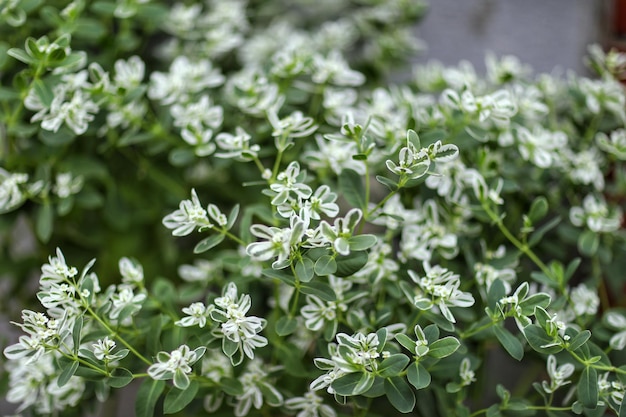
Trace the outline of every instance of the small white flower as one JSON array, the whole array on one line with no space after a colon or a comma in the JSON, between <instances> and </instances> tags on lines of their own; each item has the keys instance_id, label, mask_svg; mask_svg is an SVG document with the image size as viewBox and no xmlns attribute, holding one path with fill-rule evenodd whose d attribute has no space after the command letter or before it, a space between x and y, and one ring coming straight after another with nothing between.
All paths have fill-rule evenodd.
<instances>
[{"instance_id":1,"label":"small white flower","mask_svg":"<svg viewBox=\"0 0 626 417\"><path fill-rule=\"evenodd\" d=\"M197 325L202 329L206 324L208 313L206 306L201 302L195 302L189 306L182 309L182 312L189 316L175 322L175 325L183 327L189 327Z\"/></svg>"},{"instance_id":2,"label":"small white flower","mask_svg":"<svg viewBox=\"0 0 626 417\"><path fill-rule=\"evenodd\" d=\"M147 371L150 377L156 380L167 380L172 379L175 386L180 389L185 389L189 384L189 379L188 374L191 374L193 364L199 360L206 351L206 347L199 347L192 351L187 345L182 345L170 353L162 351L157 354L157 363L152 364Z\"/></svg>"},{"instance_id":3,"label":"small white flower","mask_svg":"<svg viewBox=\"0 0 626 417\"><path fill-rule=\"evenodd\" d=\"M118 265L120 273L122 276L122 281L127 284L137 284L142 282L144 278L143 268L142 265L137 262L126 257L122 257L119 261Z\"/></svg>"},{"instance_id":4,"label":"small white flower","mask_svg":"<svg viewBox=\"0 0 626 417\"><path fill-rule=\"evenodd\" d=\"M573 364L567 363L561 365L557 367L556 357L552 355L549 355L547 361L547 371L550 378L550 384L546 381L542 381L542 386L545 392L549 394L555 392L559 388L572 382L567 380L573 373L575 369Z\"/></svg>"},{"instance_id":5,"label":"small white flower","mask_svg":"<svg viewBox=\"0 0 626 417\"><path fill-rule=\"evenodd\" d=\"M207 212L201 205L195 189L192 189L191 194L191 200L184 200L180 202L179 209L169 214L163 218L163 224L169 229L173 229L172 234L175 236L185 236L191 234L196 228L211 227L211 224L207 216Z\"/></svg>"}]
</instances>

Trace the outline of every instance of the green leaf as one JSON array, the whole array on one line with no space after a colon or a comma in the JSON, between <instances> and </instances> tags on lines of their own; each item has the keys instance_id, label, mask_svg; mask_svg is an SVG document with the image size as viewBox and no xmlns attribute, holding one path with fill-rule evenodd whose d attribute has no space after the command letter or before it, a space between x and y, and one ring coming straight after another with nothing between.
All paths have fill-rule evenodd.
<instances>
[{"instance_id":1,"label":"green leaf","mask_svg":"<svg viewBox=\"0 0 626 417\"><path fill-rule=\"evenodd\" d=\"M336 301L336 295L333 289L327 284L323 282L317 281L314 281L306 283L302 283L300 287L300 291L305 294L314 295L325 301L329 302Z\"/></svg>"},{"instance_id":2,"label":"green leaf","mask_svg":"<svg viewBox=\"0 0 626 417\"><path fill-rule=\"evenodd\" d=\"M492 404L486 411L486 417L501 417L502 415L500 412L499 408L499 404Z\"/></svg>"},{"instance_id":3,"label":"green leaf","mask_svg":"<svg viewBox=\"0 0 626 417\"><path fill-rule=\"evenodd\" d=\"M351 251L364 251L374 246L377 242L377 236L370 234L363 234L361 235L353 236L348 239L349 246Z\"/></svg>"},{"instance_id":4,"label":"green leaf","mask_svg":"<svg viewBox=\"0 0 626 417\"><path fill-rule=\"evenodd\" d=\"M199 242L194 248L194 253L197 254L202 253L211 249L220 244L225 238L225 234L217 234L208 237Z\"/></svg>"},{"instance_id":5,"label":"green leaf","mask_svg":"<svg viewBox=\"0 0 626 417\"><path fill-rule=\"evenodd\" d=\"M315 263L314 270L317 275L321 276L325 276L333 274L337 271L337 265L335 260L332 256L328 255L324 255L318 259Z\"/></svg>"},{"instance_id":6,"label":"green leaf","mask_svg":"<svg viewBox=\"0 0 626 417\"><path fill-rule=\"evenodd\" d=\"M51 87L46 83L40 79L33 80L33 86L36 93L39 98L44 106L49 108L54 98L54 94Z\"/></svg>"},{"instance_id":7,"label":"green leaf","mask_svg":"<svg viewBox=\"0 0 626 417\"><path fill-rule=\"evenodd\" d=\"M27 54L24 50L17 48L12 48L7 51L7 55L8 55L28 65L30 65L36 62L36 60Z\"/></svg>"},{"instance_id":8,"label":"green leaf","mask_svg":"<svg viewBox=\"0 0 626 417\"><path fill-rule=\"evenodd\" d=\"M265 382L261 382L256 386L258 386L263 396L265 403L271 406L276 407L282 405L282 398L279 392L271 385Z\"/></svg>"},{"instance_id":9,"label":"green leaf","mask_svg":"<svg viewBox=\"0 0 626 417\"><path fill-rule=\"evenodd\" d=\"M397 191L399 187L398 183L395 181L389 178L382 176L378 175L377 177L376 175L376 180L380 183L385 186L391 191Z\"/></svg>"},{"instance_id":10,"label":"green leaf","mask_svg":"<svg viewBox=\"0 0 626 417\"><path fill-rule=\"evenodd\" d=\"M45 144L52 147L59 147L67 145L71 143L75 139L77 135L71 130L66 126L61 126L58 131L54 132L46 130L40 130L38 136L41 141Z\"/></svg>"},{"instance_id":11,"label":"green leaf","mask_svg":"<svg viewBox=\"0 0 626 417\"><path fill-rule=\"evenodd\" d=\"M551 301L551 298L549 294L542 292L540 292L527 297L519 303L521 310L522 315L528 316L534 314L536 307L540 307L544 309L548 307Z\"/></svg>"},{"instance_id":12,"label":"green leaf","mask_svg":"<svg viewBox=\"0 0 626 417\"><path fill-rule=\"evenodd\" d=\"M598 251L600 241L599 234L590 230L585 230L579 237L577 243L578 248L581 253L588 256L592 256Z\"/></svg>"},{"instance_id":13,"label":"green leaf","mask_svg":"<svg viewBox=\"0 0 626 417\"><path fill-rule=\"evenodd\" d=\"M622 400L619 408L619 412L618 417L626 417L626 395L625 395Z\"/></svg>"},{"instance_id":14,"label":"green leaf","mask_svg":"<svg viewBox=\"0 0 626 417\"><path fill-rule=\"evenodd\" d=\"M335 258L337 269L334 275L341 277L346 277L350 276L354 274L360 270L367 264L368 260L368 253L365 251L351 251L349 255L344 256L340 255Z\"/></svg>"},{"instance_id":15,"label":"green leaf","mask_svg":"<svg viewBox=\"0 0 626 417\"><path fill-rule=\"evenodd\" d=\"M130 383L133 379L133 374L127 369L119 367L112 371L112 376L107 379L106 383L110 386L114 388L120 388L124 387Z\"/></svg>"},{"instance_id":16,"label":"green leaf","mask_svg":"<svg viewBox=\"0 0 626 417\"><path fill-rule=\"evenodd\" d=\"M365 192L362 180L362 176L353 170L349 169L344 169L339 177L339 189L344 197L353 207L365 209L367 204L365 200Z\"/></svg>"},{"instance_id":17,"label":"green leaf","mask_svg":"<svg viewBox=\"0 0 626 417\"><path fill-rule=\"evenodd\" d=\"M530 346L536 351L540 353L549 354L559 353L563 348L559 346L555 346L545 347L543 346L553 343L554 341L551 337L547 335L544 329L534 324L524 327L524 335Z\"/></svg>"},{"instance_id":18,"label":"green leaf","mask_svg":"<svg viewBox=\"0 0 626 417\"><path fill-rule=\"evenodd\" d=\"M386 396L390 402L396 409L402 413L409 413L414 409L416 401L414 392L404 378L395 376L395 377L387 378L384 383Z\"/></svg>"},{"instance_id":19,"label":"green leaf","mask_svg":"<svg viewBox=\"0 0 626 417\"><path fill-rule=\"evenodd\" d=\"M410 361L408 357L403 354L393 354L381 362L378 368L378 375L382 377L389 377L396 376L403 371L406 366Z\"/></svg>"},{"instance_id":20,"label":"green leaf","mask_svg":"<svg viewBox=\"0 0 626 417\"><path fill-rule=\"evenodd\" d=\"M421 148L421 144L420 139L418 135L414 130L410 129L408 129L407 134L407 139L410 143L414 145L416 149L420 149Z\"/></svg>"},{"instance_id":21,"label":"green leaf","mask_svg":"<svg viewBox=\"0 0 626 417\"><path fill-rule=\"evenodd\" d=\"M54 214L53 207L48 200L43 205L38 208L37 213L35 228L37 237L44 243L47 243L50 239L53 230Z\"/></svg>"},{"instance_id":22,"label":"green leaf","mask_svg":"<svg viewBox=\"0 0 626 417\"><path fill-rule=\"evenodd\" d=\"M460 347L460 343L454 336L448 336L429 344L429 349L428 356L436 358L443 358L448 356L452 354Z\"/></svg>"},{"instance_id":23,"label":"green leaf","mask_svg":"<svg viewBox=\"0 0 626 417\"><path fill-rule=\"evenodd\" d=\"M408 381L418 390L425 388L429 386L431 382L431 376L424 366L419 363L414 363L408 368L407 375Z\"/></svg>"},{"instance_id":24,"label":"green leaf","mask_svg":"<svg viewBox=\"0 0 626 417\"><path fill-rule=\"evenodd\" d=\"M499 300L506 296L506 291L505 287L503 283L500 279L495 279L492 283L489 289L487 298L489 310L495 311L497 304Z\"/></svg>"},{"instance_id":25,"label":"green leaf","mask_svg":"<svg viewBox=\"0 0 626 417\"><path fill-rule=\"evenodd\" d=\"M290 274L269 268L270 269L262 269L261 274L269 278L277 279L293 287L295 286L295 278Z\"/></svg>"},{"instance_id":26,"label":"green leaf","mask_svg":"<svg viewBox=\"0 0 626 417\"><path fill-rule=\"evenodd\" d=\"M331 383L331 387L340 395L347 396L358 395L370 389L374 382L374 376L367 372L357 372L353 373L350 373L335 380Z\"/></svg>"},{"instance_id":27,"label":"green leaf","mask_svg":"<svg viewBox=\"0 0 626 417\"><path fill-rule=\"evenodd\" d=\"M152 417L156 414L154 412L155 406L161 394L165 387L165 381L161 380L154 380L148 377L140 386L138 390L135 402L135 413L136 417Z\"/></svg>"},{"instance_id":28,"label":"green leaf","mask_svg":"<svg viewBox=\"0 0 626 417\"><path fill-rule=\"evenodd\" d=\"M226 229L229 230L232 228L236 221L240 210L240 205L236 204L231 210L228 216L228 220L227 222Z\"/></svg>"},{"instance_id":29,"label":"green leaf","mask_svg":"<svg viewBox=\"0 0 626 417\"><path fill-rule=\"evenodd\" d=\"M557 216L540 227L531 234L528 242L529 246L533 246L541 241L541 240L546 233L555 227L561 222L561 218Z\"/></svg>"},{"instance_id":30,"label":"green leaf","mask_svg":"<svg viewBox=\"0 0 626 417\"><path fill-rule=\"evenodd\" d=\"M395 335L395 338L399 343L413 354L415 352L416 344L410 337L402 333L400 333Z\"/></svg>"},{"instance_id":31,"label":"green leaf","mask_svg":"<svg viewBox=\"0 0 626 417\"><path fill-rule=\"evenodd\" d=\"M83 326L83 316L81 315L76 318L76 320L72 329L72 337L74 346L73 347L75 356L78 352L80 346L81 338L81 334Z\"/></svg>"},{"instance_id":32,"label":"green leaf","mask_svg":"<svg viewBox=\"0 0 626 417\"><path fill-rule=\"evenodd\" d=\"M577 388L578 398L586 408L595 409L598 405L598 381L596 369L590 366L584 367L584 369L580 377Z\"/></svg>"},{"instance_id":33,"label":"green leaf","mask_svg":"<svg viewBox=\"0 0 626 417\"><path fill-rule=\"evenodd\" d=\"M199 383L195 380L190 382L189 386L186 389L182 390L176 388L172 388L165 397L163 408L164 414L171 414L176 413L184 409L195 397L199 389Z\"/></svg>"},{"instance_id":34,"label":"green leaf","mask_svg":"<svg viewBox=\"0 0 626 417\"><path fill-rule=\"evenodd\" d=\"M583 330L585 331L580 332L569 341L568 350L573 351L577 349L587 342L590 338L592 333L588 330Z\"/></svg>"},{"instance_id":35,"label":"green leaf","mask_svg":"<svg viewBox=\"0 0 626 417\"><path fill-rule=\"evenodd\" d=\"M280 336L286 336L293 333L297 329L298 325L298 321L293 317L283 316L276 322L276 333Z\"/></svg>"},{"instance_id":36,"label":"green leaf","mask_svg":"<svg viewBox=\"0 0 626 417\"><path fill-rule=\"evenodd\" d=\"M519 361L523 358L524 352L523 346L519 340L511 333L501 325L494 325L493 330L497 338L506 351L514 358Z\"/></svg>"},{"instance_id":37,"label":"green leaf","mask_svg":"<svg viewBox=\"0 0 626 417\"><path fill-rule=\"evenodd\" d=\"M237 396L242 395L244 391L242 383L238 380L234 378L221 378L219 382L219 387L227 394L233 396Z\"/></svg>"},{"instance_id":38,"label":"green leaf","mask_svg":"<svg viewBox=\"0 0 626 417\"><path fill-rule=\"evenodd\" d=\"M533 202L529 211L528 216L532 223L534 223L540 220L545 217L548 211L548 204L547 199L543 196L538 196Z\"/></svg>"},{"instance_id":39,"label":"green leaf","mask_svg":"<svg viewBox=\"0 0 626 417\"><path fill-rule=\"evenodd\" d=\"M79 361L71 361L66 364L58 378L57 383L59 387L63 387L76 372L79 366Z\"/></svg>"},{"instance_id":40,"label":"green leaf","mask_svg":"<svg viewBox=\"0 0 626 417\"><path fill-rule=\"evenodd\" d=\"M311 259L304 257L297 260L295 267L295 271L297 276L300 281L305 282L309 282L313 278L315 273L314 268L315 264Z\"/></svg>"}]
</instances>

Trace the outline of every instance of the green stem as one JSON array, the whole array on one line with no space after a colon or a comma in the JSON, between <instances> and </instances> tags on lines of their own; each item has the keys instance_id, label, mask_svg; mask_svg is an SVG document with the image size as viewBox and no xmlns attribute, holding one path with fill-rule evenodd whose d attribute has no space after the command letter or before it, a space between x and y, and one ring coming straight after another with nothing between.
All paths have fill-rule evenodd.
<instances>
[{"instance_id":1,"label":"green stem","mask_svg":"<svg viewBox=\"0 0 626 417\"><path fill-rule=\"evenodd\" d=\"M491 209L486 201L481 202L482 207L486 213L506 238L519 250L531 259L542 271L548 278L552 278L552 273L545 263L531 250L529 246L523 243L514 236L504 224L499 216Z\"/></svg>"},{"instance_id":2,"label":"green stem","mask_svg":"<svg viewBox=\"0 0 626 417\"><path fill-rule=\"evenodd\" d=\"M97 315L85 301L84 305L88 313L99 323L116 339L132 352L138 358L148 365L152 365L152 362L147 359L115 331L101 318Z\"/></svg>"}]
</instances>

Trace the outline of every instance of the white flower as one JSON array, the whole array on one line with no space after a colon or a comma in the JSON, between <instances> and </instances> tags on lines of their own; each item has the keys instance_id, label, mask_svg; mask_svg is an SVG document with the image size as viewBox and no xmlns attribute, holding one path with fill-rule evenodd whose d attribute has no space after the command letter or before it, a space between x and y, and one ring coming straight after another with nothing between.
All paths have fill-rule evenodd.
<instances>
[{"instance_id":1,"label":"white flower","mask_svg":"<svg viewBox=\"0 0 626 417\"><path fill-rule=\"evenodd\" d=\"M585 225L592 231L600 233L605 232L612 232L620 229L622 218L622 212L621 208L617 207L612 210L610 210L602 196L597 196L590 194L584 198L582 207L576 205L570 209L570 220L574 226L579 227Z\"/></svg>"},{"instance_id":2,"label":"white flower","mask_svg":"<svg viewBox=\"0 0 626 417\"><path fill-rule=\"evenodd\" d=\"M570 297L574 310L577 316L580 316L585 314L590 315L596 315L600 302L599 297L596 291L589 288L584 284L581 284L571 290Z\"/></svg>"},{"instance_id":3,"label":"white flower","mask_svg":"<svg viewBox=\"0 0 626 417\"><path fill-rule=\"evenodd\" d=\"M122 257L119 261L118 265L120 273L122 276L122 281L127 284L137 284L142 282L144 278L143 268L142 265L137 262L126 257Z\"/></svg>"},{"instance_id":4,"label":"white flower","mask_svg":"<svg viewBox=\"0 0 626 417\"><path fill-rule=\"evenodd\" d=\"M288 410L295 411L299 411L296 415L296 417L336 417L337 414L333 408L323 403L323 398L319 396L313 391L308 391L303 396L291 398L285 401L285 406Z\"/></svg>"},{"instance_id":5,"label":"white flower","mask_svg":"<svg viewBox=\"0 0 626 417\"><path fill-rule=\"evenodd\" d=\"M259 410L263 405L264 399L271 406L277 407L283 404L283 395L271 384L266 379L269 373L277 369L276 367L267 368L261 361L257 359L249 363L245 372L238 378L243 386L243 393L236 396L237 403L234 410L234 415L238 417L247 416L252 406Z\"/></svg>"},{"instance_id":6,"label":"white flower","mask_svg":"<svg viewBox=\"0 0 626 417\"><path fill-rule=\"evenodd\" d=\"M438 266L431 267L426 261L423 265L426 275L420 278L416 273L410 270L408 272L413 281L418 284L423 294L416 295L413 301L416 307L423 310L427 310L436 305L444 317L450 322L455 323L456 321L448 307L469 307L473 305L475 301L471 293L459 290L460 284L460 277L445 268Z\"/></svg>"},{"instance_id":7,"label":"white flower","mask_svg":"<svg viewBox=\"0 0 626 417\"><path fill-rule=\"evenodd\" d=\"M560 387L572 382L567 380L573 373L575 369L573 364L567 363L561 365L557 367L556 357L552 355L549 355L547 361L547 371L550 377L550 384L546 381L542 381L542 386L545 392L549 394L553 393Z\"/></svg>"},{"instance_id":8,"label":"white flower","mask_svg":"<svg viewBox=\"0 0 626 417\"><path fill-rule=\"evenodd\" d=\"M25 196L20 187L22 184L26 184L28 180L28 175L23 173L11 173L5 170L0 167L0 212L5 212L13 209L20 205L24 200Z\"/></svg>"},{"instance_id":9,"label":"white flower","mask_svg":"<svg viewBox=\"0 0 626 417\"><path fill-rule=\"evenodd\" d=\"M163 224L169 229L173 229L172 235L176 236L185 236L191 234L196 228L211 227L211 224L207 216L207 212L201 205L195 189L192 189L191 194L191 200L184 200L180 202L179 209L169 214L163 218Z\"/></svg>"},{"instance_id":10,"label":"white flower","mask_svg":"<svg viewBox=\"0 0 626 417\"><path fill-rule=\"evenodd\" d=\"M63 173L58 173L56 176L56 182L52 189L57 196L62 199L69 197L71 195L76 194L82 189L83 181L82 176L78 176L74 177L72 173L68 172Z\"/></svg>"},{"instance_id":11,"label":"white flower","mask_svg":"<svg viewBox=\"0 0 626 417\"><path fill-rule=\"evenodd\" d=\"M327 56L317 55L313 56L313 68L312 81L318 84L333 84L337 86L359 86L365 82L365 76L361 73L354 70L350 69L346 61L339 51L333 49Z\"/></svg>"},{"instance_id":12,"label":"white flower","mask_svg":"<svg viewBox=\"0 0 626 417\"><path fill-rule=\"evenodd\" d=\"M211 88L221 85L224 81L224 77L218 69L213 68L212 64L207 60L201 60L194 62L185 56L179 56L174 59L171 65L168 73L155 72L151 74L148 92L149 98L160 101L162 105L167 105L182 101L188 100L190 94L197 93L207 88Z\"/></svg>"},{"instance_id":13,"label":"white flower","mask_svg":"<svg viewBox=\"0 0 626 417\"><path fill-rule=\"evenodd\" d=\"M120 285L117 293L115 293L111 296L112 306L109 312L109 316L112 320L116 320L120 317L120 313L124 312L124 324L129 321L130 317L131 316L140 310L143 302L146 298L146 294L144 293L135 294L132 287L128 285Z\"/></svg>"},{"instance_id":14,"label":"white flower","mask_svg":"<svg viewBox=\"0 0 626 417\"><path fill-rule=\"evenodd\" d=\"M180 389L185 389L189 384L189 379L188 374L191 374L193 364L199 360L206 351L206 347L199 347L192 351L187 345L181 345L180 347L169 353L162 351L157 354L157 363L151 364L147 371L150 377L156 380L165 380L172 379L175 386Z\"/></svg>"},{"instance_id":15,"label":"white flower","mask_svg":"<svg viewBox=\"0 0 626 417\"><path fill-rule=\"evenodd\" d=\"M175 322L175 325L183 327L189 327L197 325L202 329L206 324L208 313L206 306L201 302L196 302L182 309L182 312L189 316Z\"/></svg>"},{"instance_id":16,"label":"white flower","mask_svg":"<svg viewBox=\"0 0 626 417\"><path fill-rule=\"evenodd\" d=\"M519 143L518 149L521 155L524 160L529 160L537 166L541 168L548 168L557 164L560 160L560 155L567 145L568 139L565 133L560 131L548 131L537 125L532 132L522 126L518 126L517 131L517 136Z\"/></svg>"},{"instance_id":17,"label":"white flower","mask_svg":"<svg viewBox=\"0 0 626 417\"><path fill-rule=\"evenodd\" d=\"M244 131L241 127L237 126L235 135L225 132L218 134L215 139L218 147L224 151L216 153L215 156L222 158L232 158L245 161L257 158L260 147L259 145L250 145L251 136Z\"/></svg>"},{"instance_id":18,"label":"white flower","mask_svg":"<svg viewBox=\"0 0 626 417\"><path fill-rule=\"evenodd\" d=\"M612 349L619 350L623 350L626 346L626 319L623 315L616 312L610 312L606 315L605 319L609 327L617 331L611 338L609 344Z\"/></svg>"},{"instance_id":19,"label":"white flower","mask_svg":"<svg viewBox=\"0 0 626 417\"><path fill-rule=\"evenodd\" d=\"M194 265L190 265L186 264L182 265L178 268L178 275L184 280L190 282L208 282L215 274L219 272L220 265L216 262L200 259L194 260Z\"/></svg>"},{"instance_id":20,"label":"white flower","mask_svg":"<svg viewBox=\"0 0 626 417\"><path fill-rule=\"evenodd\" d=\"M67 265L63 254L58 247L56 250L56 257L49 256L49 263L44 264L41 269L42 274L40 280L41 289L46 289L55 284L60 284L69 280L76 276L78 272L77 268Z\"/></svg>"},{"instance_id":21,"label":"white flower","mask_svg":"<svg viewBox=\"0 0 626 417\"><path fill-rule=\"evenodd\" d=\"M123 88L129 91L139 86L144 78L145 69L145 65L141 58L135 55L125 60L117 60L114 65L115 73L114 82L119 88Z\"/></svg>"},{"instance_id":22,"label":"white flower","mask_svg":"<svg viewBox=\"0 0 626 417\"><path fill-rule=\"evenodd\" d=\"M269 227L264 225L256 224L251 226L250 230L253 235L264 240L249 244L246 248L246 252L253 260L260 261L266 261L276 257L276 259L271 266L275 269L281 269L287 266L290 262L290 258L292 247L300 243L305 231L305 222L296 216L290 219L290 228Z\"/></svg>"},{"instance_id":23,"label":"white flower","mask_svg":"<svg viewBox=\"0 0 626 417\"><path fill-rule=\"evenodd\" d=\"M467 386L476 381L474 372L471 368L471 363L469 358L465 357L461 362L459 371L459 375L461 379L461 386Z\"/></svg>"},{"instance_id":24,"label":"white flower","mask_svg":"<svg viewBox=\"0 0 626 417\"><path fill-rule=\"evenodd\" d=\"M184 105L176 103L170 108L170 112L174 120L174 125L183 128L192 128L196 130L201 130L206 127L214 129L218 128L223 123L223 111L222 107L217 105L213 106L208 95L201 95L200 101L188 103Z\"/></svg>"}]
</instances>

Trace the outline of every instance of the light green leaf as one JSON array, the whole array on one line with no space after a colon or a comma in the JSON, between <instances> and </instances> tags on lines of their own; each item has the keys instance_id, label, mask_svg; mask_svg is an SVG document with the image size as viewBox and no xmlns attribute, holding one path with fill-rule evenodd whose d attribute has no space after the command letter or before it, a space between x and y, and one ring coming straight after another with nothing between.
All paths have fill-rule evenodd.
<instances>
[{"instance_id":1,"label":"light green leaf","mask_svg":"<svg viewBox=\"0 0 626 417\"><path fill-rule=\"evenodd\" d=\"M201 241L196 245L194 249L194 253L197 254L202 253L211 249L220 244L225 238L225 234L216 234L218 235L213 235L206 238Z\"/></svg>"},{"instance_id":2,"label":"light green leaf","mask_svg":"<svg viewBox=\"0 0 626 417\"><path fill-rule=\"evenodd\" d=\"M559 224L561 220L561 218L557 216L540 227L531 234L528 241L529 246L533 246L541 241L545 234Z\"/></svg>"},{"instance_id":3,"label":"light green leaf","mask_svg":"<svg viewBox=\"0 0 626 417\"><path fill-rule=\"evenodd\" d=\"M43 243L47 243L50 239L54 226L54 214L53 207L47 200L43 205L38 208L35 227L37 236Z\"/></svg>"},{"instance_id":4,"label":"light green leaf","mask_svg":"<svg viewBox=\"0 0 626 417\"><path fill-rule=\"evenodd\" d=\"M233 396L237 396L242 395L244 391L242 383L238 380L234 378L221 378L219 383L219 387L227 394Z\"/></svg>"},{"instance_id":5,"label":"light green leaf","mask_svg":"<svg viewBox=\"0 0 626 417\"><path fill-rule=\"evenodd\" d=\"M81 338L81 334L83 326L83 316L81 315L76 318L76 320L72 329L72 337L74 346L73 347L75 356L78 352L80 346Z\"/></svg>"},{"instance_id":6,"label":"light green leaf","mask_svg":"<svg viewBox=\"0 0 626 417\"><path fill-rule=\"evenodd\" d=\"M166 384L164 380L154 380L147 378L140 386L136 396L135 407L135 413L136 417L153 417L155 406Z\"/></svg>"},{"instance_id":7,"label":"light green leaf","mask_svg":"<svg viewBox=\"0 0 626 417\"><path fill-rule=\"evenodd\" d=\"M379 376L384 377L389 377L396 376L403 371L406 366L409 362L409 358L403 354L394 354L383 360L380 364L378 368L378 372Z\"/></svg>"},{"instance_id":8,"label":"light green leaf","mask_svg":"<svg viewBox=\"0 0 626 417\"><path fill-rule=\"evenodd\" d=\"M409 413L414 409L416 401L414 392L404 378L395 376L397 377L386 378L385 383L385 393L389 401L396 409L402 413Z\"/></svg>"},{"instance_id":9,"label":"light green leaf","mask_svg":"<svg viewBox=\"0 0 626 417\"><path fill-rule=\"evenodd\" d=\"M596 369L590 366L584 368L579 380L577 388L578 398L586 408L595 409L598 405L598 381Z\"/></svg>"},{"instance_id":10,"label":"light green leaf","mask_svg":"<svg viewBox=\"0 0 626 417\"><path fill-rule=\"evenodd\" d=\"M317 275L321 276L325 276L333 274L337 271L337 265L335 260L332 256L328 255L324 255L318 259L315 263L314 270Z\"/></svg>"},{"instance_id":11,"label":"light green leaf","mask_svg":"<svg viewBox=\"0 0 626 417\"><path fill-rule=\"evenodd\" d=\"M519 340L511 333L501 325L494 325L493 330L497 338L501 344L510 355L514 358L519 361L523 358L524 352L523 346Z\"/></svg>"},{"instance_id":12,"label":"light green leaf","mask_svg":"<svg viewBox=\"0 0 626 417\"><path fill-rule=\"evenodd\" d=\"M32 64L36 62L36 60L27 54L24 50L17 48L12 48L7 51L7 55L8 55L28 65Z\"/></svg>"},{"instance_id":13,"label":"light green leaf","mask_svg":"<svg viewBox=\"0 0 626 417\"><path fill-rule=\"evenodd\" d=\"M420 139L417 133L413 130L412 129L408 129L407 134L407 139L410 143L414 145L416 149L420 149L421 148L421 144Z\"/></svg>"},{"instance_id":14,"label":"light green leaf","mask_svg":"<svg viewBox=\"0 0 626 417\"><path fill-rule=\"evenodd\" d=\"M280 336L286 336L293 333L297 329L298 325L298 321L294 317L282 316L276 323L276 333Z\"/></svg>"},{"instance_id":15,"label":"light green leaf","mask_svg":"<svg viewBox=\"0 0 626 417\"><path fill-rule=\"evenodd\" d=\"M413 340L408 336L402 333L400 333L395 335L395 339L404 347L412 353L416 352L415 351L416 344L414 340Z\"/></svg>"},{"instance_id":16,"label":"light green leaf","mask_svg":"<svg viewBox=\"0 0 626 417\"><path fill-rule=\"evenodd\" d=\"M408 368L407 375L408 381L418 390L425 388L429 386L431 382L431 376L424 366L419 363L414 363Z\"/></svg>"},{"instance_id":17,"label":"light green leaf","mask_svg":"<svg viewBox=\"0 0 626 417\"><path fill-rule=\"evenodd\" d=\"M429 344L429 349L428 356L439 358L443 358L448 356L452 354L460 347L460 343L454 336L448 336Z\"/></svg>"},{"instance_id":18,"label":"light green leaf","mask_svg":"<svg viewBox=\"0 0 626 417\"><path fill-rule=\"evenodd\" d=\"M374 246L377 242L377 236L370 234L363 234L361 235L353 236L348 239L349 246L351 251L363 251L368 249Z\"/></svg>"},{"instance_id":19,"label":"light green leaf","mask_svg":"<svg viewBox=\"0 0 626 417\"><path fill-rule=\"evenodd\" d=\"M500 279L495 279L489 288L488 295L487 294L488 307L493 311L495 311L497 304L499 300L506 296L506 291L505 287L503 283Z\"/></svg>"},{"instance_id":20,"label":"light green leaf","mask_svg":"<svg viewBox=\"0 0 626 417\"><path fill-rule=\"evenodd\" d=\"M367 204L365 200L365 191L362 180L362 176L353 170L349 169L344 169L339 177L339 189L344 197L353 207L365 209Z\"/></svg>"},{"instance_id":21,"label":"light green leaf","mask_svg":"<svg viewBox=\"0 0 626 417\"><path fill-rule=\"evenodd\" d=\"M315 273L314 268L315 264L311 259L304 257L297 260L295 267L295 271L299 280L303 282L309 282L313 278Z\"/></svg>"},{"instance_id":22,"label":"light green leaf","mask_svg":"<svg viewBox=\"0 0 626 417\"><path fill-rule=\"evenodd\" d=\"M587 230L580 234L577 244L579 251L583 254L588 256L592 256L598 251L600 241L599 234L590 230Z\"/></svg>"},{"instance_id":23,"label":"light green leaf","mask_svg":"<svg viewBox=\"0 0 626 417\"><path fill-rule=\"evenodd\" d=\"M189 386L184 390L173 388L169 391L164 400L163 409L165 414L171 414L176 413L184 409L195 397L199 388L199 383L195 380L190 382Z\"/></svg>"}]
</instances>

